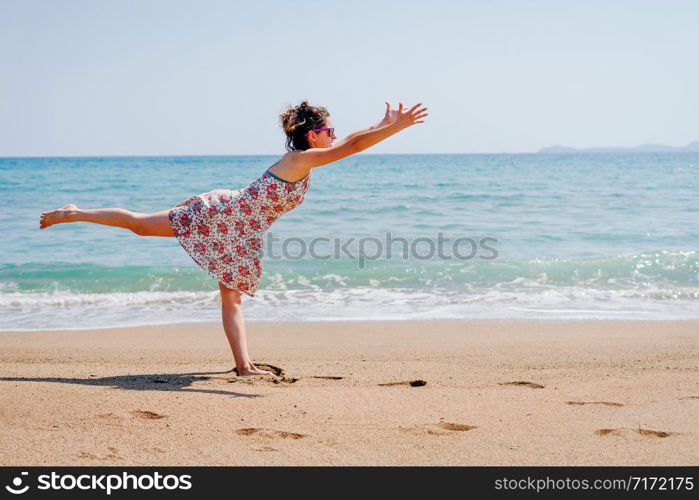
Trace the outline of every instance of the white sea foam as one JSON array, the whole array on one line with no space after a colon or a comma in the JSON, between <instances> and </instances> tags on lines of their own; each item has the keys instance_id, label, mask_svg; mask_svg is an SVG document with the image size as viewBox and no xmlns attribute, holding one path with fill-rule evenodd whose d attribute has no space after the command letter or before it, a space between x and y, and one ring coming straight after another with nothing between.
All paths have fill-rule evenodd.
<instances>
[{"instance_id":1,"label":"white sea foam","mask_svg":"<svg viewBox=\"0 0 699 500\"><path fill-rule=\"evenodd\" d=\"M244 310L247 321L316 321L462 318L467 319L597 320L610 319L699 319L699 289L665 290L650 286L643 290L601 290L583 287L543 288L532 286L528 290L494 287L485 291L467 290L443 290L437 291L372 287L292 290L260 290L254 298L244 297ZM220 322L220 300L218 292L152 292L89 294L66 292L28 294L12 293L0 294L0 330L74 329L159 324Z\"/></svg>"}]
</instances>

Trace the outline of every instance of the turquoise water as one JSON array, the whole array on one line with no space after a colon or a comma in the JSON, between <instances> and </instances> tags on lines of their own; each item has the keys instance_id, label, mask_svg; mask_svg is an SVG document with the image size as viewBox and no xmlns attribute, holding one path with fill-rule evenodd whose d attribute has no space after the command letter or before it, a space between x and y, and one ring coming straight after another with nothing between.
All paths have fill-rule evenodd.
<instances>
[{"instance_id":1,"label":"turquoise water","mask_svg":"<svg viewBox=\"0 0 699 500\"><path fill-rule=\"evenodd\" d=\"M699 318L699 233L697 197L699 190L699 153L619 154L565 155L363 155L315 169L304 204L277 221L269 230L261 286L256 298L244 297L246 318L250 321L426 318L577 319ZM193 195L219 188L235 189L248 185L279 158L270 156L178 157L0 159L0 228L3 242L0 252L0 330L76 328L191 322L219 322L218 284L196 266L174 238L140 237L122 229L85 223L63 224L39 231L39 213L71 202L83 208L120 207L140 212L162 211ZM439 238L448 239L441 257L435 252ZM456 238L461 238L459 258L451 251ZM390 258L384 246L387 236L394 240ZM301 252L313 245L315 256ZM402 248L414 249L404 259Z\"/></svg>"}]
</instances>

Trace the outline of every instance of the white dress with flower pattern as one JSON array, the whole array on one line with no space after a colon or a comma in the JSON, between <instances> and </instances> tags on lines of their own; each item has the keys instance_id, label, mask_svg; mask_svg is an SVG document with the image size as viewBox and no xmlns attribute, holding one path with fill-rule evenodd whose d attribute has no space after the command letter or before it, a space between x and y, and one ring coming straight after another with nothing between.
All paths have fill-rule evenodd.
<instances>
[{"instance_id":1,"label":"white dress with flower pattern","mask_svg":"<svg viewBox=\"0 0 699 500\"><path fill-rule=\"evenodd\" d=\"M278 218L301 204L310 183L310 174L295 182L285 181L266 170L263 175L251 183L248 187L234 190L220 189L196 195L180 203L170 210L168 215L171 227L178 241L195 262L211 276L226 287L254 297L262 274L263 234Z\"/></svg>"}]
</instances>

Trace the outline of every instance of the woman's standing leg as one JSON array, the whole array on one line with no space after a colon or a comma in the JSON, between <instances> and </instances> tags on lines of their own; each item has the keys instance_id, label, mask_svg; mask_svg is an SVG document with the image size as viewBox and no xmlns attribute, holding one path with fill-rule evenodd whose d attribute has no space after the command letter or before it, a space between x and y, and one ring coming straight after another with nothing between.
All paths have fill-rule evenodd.
<instances>
[{"instance_id":1,"label":"woman's standing leg","mask_svg":"<svg viewBox=\"0 0 699 500\"><path fill-rule=\"evenodd\" d=\"M127 229L141 236L151 236L174 237L168 216L169 210L165 210L150 214L134 212L120 208L81 209L72 203L58 209L49 212L41 213L40 228L44 229L55 224L73 222L88 222Z\"/></svg>"},{"instance_id":2,"label":"woman's standing leg","mask_svg":"<svg viewBox=\"0 0 699 500\"><path fill-rule=\"evenodd\" d=\"M242 297L240 292L230 289L219 283L222 305L222 317L224 330L233 354L235 364L237 369L238 375L273 375L271 372L259 369L253 364L248 353L246 338L246 333L244 320L242 312Z\"/></svg>"}]
</instances>

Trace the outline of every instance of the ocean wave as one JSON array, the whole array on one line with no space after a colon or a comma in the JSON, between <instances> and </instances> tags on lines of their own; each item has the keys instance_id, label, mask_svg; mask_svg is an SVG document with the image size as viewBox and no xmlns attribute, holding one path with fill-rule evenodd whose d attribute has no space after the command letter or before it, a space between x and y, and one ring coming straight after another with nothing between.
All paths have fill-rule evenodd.
<instances>
[{"instance_id":1,"label":"ocean wave","mask_svg":"<svg viewBox=\"0 0 699 500\"><path fill-rule=\"evenodd\" d=\"M440 318L569 320L574 319L688 319L699 317L699 257L697 251L659 250L587 259L540 258L483 262L403 261L369 261L366 268L356 268L356 262L344 260L331 263L309 260L268 262L259 291L255 298L245 298L246 319L253 321L329 321L341 319L436 319ZM95 264L30 263L0 265L0 330L65 329L179 323L220 322L220 296L213 280L196 267L154 266L102 266Z\"/></svg>"},{"instance_id":2,"label":"ocean wave","mask_svg":"<svg viewBox=\"0 0 699 500\"><path fill-rule=\"evenodd\" d=\"M394 288L396 280L406 287L433 289L442 288L459 290L499 288L511 288L523 291L539 287L578 286L605 289L644 289L655 285L670 289L690 289L699 287L699 252L691 250L664 250L585 259L561 259L555 258L475 260L401 259L401 245L394 246L391 259L366 259L361 263L356 252L354 258L319 260L310 259L288 260L264 260L261 287L281 290L294 289L355 288L371 284L379 287ZM154 292L204 292L215 290L209 277L195 266L104 266L96 264L45 263L0 264L0 297L8 293L35 293L64 291L87 294Z\"/></svg>"},{"instance_id":3,"label":"ocean wave","mask_svg":"<svg viewBox=\"0 0 699 500\"><path fill-rule=\"evenodd\" d=\"M353 288L274 290L262 290L253 298L244 298L245 317L250 321L307 321L423 319L530 319L534 320L673 319L699 319L699 290L677 290L657 288L642 290L604 290L582 287L569 287L530 289L526 292L521 289L494 288L487 290L434 290L407 288L385 288L368 286ZM59 292L51 294L0 294L0 330L76 329L161 324L219 322L221 305L218 292L151 292L103 294L76 294L68 292Z\"/></svg>"},{"instance_id":4,"label":"ocean wave","mask_svg":"<svg viewBox=\"0 0 699 500\"><path fill-rule=\"evenodd\" d=\"M211 304L220 303L218 291L204 292L188 292L184 291L170 292L152 292L112 293L78 293L70 291L55 291L57 292L21 293L0 293L0 308L25 308L29 307L40 308L95 307L117 305L121 306L136 305L140 307L147 306L181 306Z\"/></svg>"}]
</instances>

